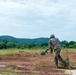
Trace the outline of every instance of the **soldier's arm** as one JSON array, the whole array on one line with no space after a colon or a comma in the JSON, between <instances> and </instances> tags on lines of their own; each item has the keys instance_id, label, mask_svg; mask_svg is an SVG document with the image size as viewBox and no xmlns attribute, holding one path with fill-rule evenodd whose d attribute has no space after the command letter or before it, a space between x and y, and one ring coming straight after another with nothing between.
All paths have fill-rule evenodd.
<instances>
[{"instance_id":1,"label":"soldier's arm","mask_svg":"<svg viewBox=\"0 0 76 75\"><path fill-rule=\"evenodd\" d=\"M49 51L50 49L50 53L53 53L53 48L52 47L51 40L49 40L48 50L47 48L45 52Z\"/></svg>"},{"instance_id":2,"label":"soldier's arm","mask_svg":"<svg viewBox=\"0 0 76 75\"><path fill-rule=\"evenodd\" d=\"M48 49L46 49L45 53L50 50L50 46Z\"/></svg>"},{"instance_id":3,"label":"soldier's arm","mask_svg":"<svg viewBox=\"0 0 76 75\"><path fill-rule=\"evenodd\" d=\"M51 47L50 42L48 46L48 47L45 52L45 53L51 49Z\"/></svg>"},{"instance_id":4,"label":"soldier's arm","mask_svg":"<svg viewBox=\"0 0 76 75\"><path fill-rule=\"evenodd\" d=\"M51 53L53 53L53 47L51 39L49 42L50 52Z\"/></svg>"}]
</instances>

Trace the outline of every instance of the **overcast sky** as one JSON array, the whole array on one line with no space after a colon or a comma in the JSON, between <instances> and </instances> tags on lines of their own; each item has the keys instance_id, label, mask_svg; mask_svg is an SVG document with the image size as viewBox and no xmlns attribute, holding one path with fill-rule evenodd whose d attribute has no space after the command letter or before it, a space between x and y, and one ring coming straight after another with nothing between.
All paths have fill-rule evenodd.
<instances>
[{"instance_id":1,"label":"overcast sky","mask_svg":"<svg viewBox=\"0 0 76 75\"><path fill-rule=\"evenodd\" d=\"M48 37L48 39L50 35L53 34L61 40L65 40L69 41L73 40L76 41L76 0L0 0L0 36L3 35L8 35L13 36L19 38L33 38L44 37Z\"/></svg>"}]
</instances>

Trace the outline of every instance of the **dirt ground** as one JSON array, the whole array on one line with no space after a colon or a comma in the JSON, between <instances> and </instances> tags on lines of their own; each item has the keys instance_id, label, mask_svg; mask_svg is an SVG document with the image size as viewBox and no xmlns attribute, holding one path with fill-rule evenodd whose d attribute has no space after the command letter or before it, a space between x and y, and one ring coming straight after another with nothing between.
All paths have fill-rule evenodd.
<instances>
[{"instance_id":1,"label":"dirt ground","mask_svg":"<svg viewBox=\"0 0 76 75\"><path fill-rule=\"evenodd\" d=\"M53 61L54 57L54 54L47 53L46 55L40 55L40 52L32 52L34 53L30 52L19 51L19 52L14 55L10 55L0 56L0 74L3 75L69 75L65 73L65 68L64 68L60 66L60 68L59 69L55 68ZM72 67L71 65L70 69L75 69L76 67L75 68L76 60L76 53L74 52L68 52L68 55L66 51L64 51L64 54L63 52L62 56L64 59L67 55L69 57L69 61L72 62ZM11 69L13 70L10 70Z\"/></svg>"}]
</instances>

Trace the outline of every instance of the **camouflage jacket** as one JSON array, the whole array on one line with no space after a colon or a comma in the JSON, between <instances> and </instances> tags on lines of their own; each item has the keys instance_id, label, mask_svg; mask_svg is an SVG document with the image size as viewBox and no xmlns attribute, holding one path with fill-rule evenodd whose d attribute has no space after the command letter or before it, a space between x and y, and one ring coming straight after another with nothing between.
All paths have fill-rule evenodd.
<instances>
[{"instance_id":1,"label":"camouflage jacket","mask_svg":"<svg viewBox=\"0 0 76 75\"><path fill-rule=\"evenodd\" d=\"M51 38L49 41L49 45L52 49L61 48L59 39L57 38Z\"/></svg>"}]
</instances>

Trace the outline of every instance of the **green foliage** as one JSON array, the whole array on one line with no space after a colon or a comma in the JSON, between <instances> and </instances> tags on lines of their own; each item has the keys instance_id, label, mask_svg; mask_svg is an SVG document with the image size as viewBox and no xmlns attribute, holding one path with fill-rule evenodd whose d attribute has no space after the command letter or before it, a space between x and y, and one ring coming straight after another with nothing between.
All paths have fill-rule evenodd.
<instances>
[{"instance_id":1,"label":"green foliage","mask_svg":"<svg viewBox=\"0 0 76 75\"><path fill-rule=\"evenodd\" d=\"M24 45L22 44L16 44L16 48L20 49L24 49Z\"/></svg>"},{"instance_id":2,"label":"green foliage","mask_svg":"<svg viewBox=\"0 0 76 75\"><path fill-rule=\"evenodd\" d=\"M17 44L21 43L19 44L34 44L39 45L43 43L48 43L49 39L50 38L40 38L32 39L20 38L15 38L11 36L0 36L0 42L2 42L4 40L9 40L7 41L12 42L16 44Z\"/></svg>"},{"instance_id":3,"label":"green foliage","mask_svg":"<svg viewBox=\"0 0 76 75\"><path fill-rule=\"evenodd\" d=\"M73 43L73 48L76 48L76 42L74 45Z\"/></svg>"},{"instance_id":4,"label":"green foliage","mask_svg":"<svg viewBox=\"0 0 76 75\"><path fill-rule=\"evenodd\" d=\"M5 39L3 40L4 44L7 44L8 43L7 39Z\"/></svg>"},{"instance_id":5,"label":"green foliage","mask_svg":"<svg viewBox=\"0 0 76 75\"><path fill-rule=\"evenodd\" d=\"M4 49L5 47L5 46L4 42L1 42L0 45L0 49Z\"/></svg>"},{"instance_id":6,"label":"green foliage","mask_svg":"<svg viewBox=\"0 0 76 75\"><path fill-rule=\"evenodd\" d=\"M46 54L43 50L41 53L41 55L45 55Z\"/></svg>"},{"instance_id":7,"label":"green foliage","mask_svg":"<svg viewBox=\"0 0 76 75\"><path fill-rule=\"evenodd\" d=\"M76 63L74 62L70 62L70 66L76 66Z\"/></svg>"},{"instance_id":8,"label":"green foliage","mask_svg":"<svg viewBox=\"0 0 76 75\"><path fill-rule=\"evenodd\" d=\"M61 42L61 46L64 48L69 47L69 43L68 42L64 40L64 41Z\"/></svg>"},{"instance_id":9,"label":"green foliage","mask_svg":"<svg viewBox=\"0 0 76 75\"><path fill-rule=\"evenodd\" d=\"M9 36L0 36L0 49L5 49L12 48L25 49L25 48L30 49L45 49L49 46L48 45L49 38L44 38L30 39L24 39L16 38ZM64 48L76 48L76 42L74 41L69 41L69 42L65 40L63 41L61 41L61 47Z\"/></svg>"},{"instance_id":10,"label":"green foliage","mask_svg":"<svg viewBox=\"0 0 76 75\"><path fill-rule=\"evenodd\" d=\"M7 47L8 46L6 46L8 42L7 39L4 39L3 41L4 45L3 43L4 47L5 50Z\"/></svg>"},{"instance_id":11,"label":"green foliage","mask_svg":"<svg viewBox=\"0 0 76 75\"><path fill-rule=\"evenodd\" d=\"M76 44L71 44L73 45L69 45L69 48L76 48Z\"/></svg>"},{"instance_id":12,"label":"green foliage","mask_svg":"<svg viewBox=\"0 0 76 75\"><path fill-rule=\"evenodd\" d=\"M70 45L76 44L76 42L74 41L70 41L69 44Z\"/></svg>"},{"instance_id":13,"label":"green foliage","mask_svg":"<svg viewBox=\"0 0 76 75\"><path fill-rule=\"evenodd\" d=\"M74 41L66 42L68 41L62 41L61 44L62 47L65 48L76 48L76 42Z\"/></svg>"},{"instance_id":14,"label":"green foliage","mask_svg":"<svg viewBox=\"0 0 76 75\"><path fill-rule=\"evenodd\" d=\"M30 49L34 47L36 47L36 45L34 44L25 44L25 48L29 48Z\"/></svg>"},{"instance_id":15,"label":"green foliage","mask_svg":"<svg viewBox=\"0 0 76 75\"><path fill-rule=\"evenodd\" d=\"M15 48L16 45L14 43L10 42L9 42L6 44L7 48Z\"/></svg>"}]
</instances>

